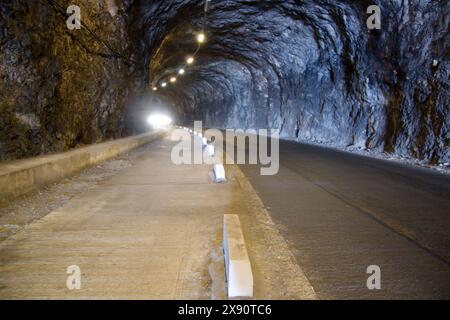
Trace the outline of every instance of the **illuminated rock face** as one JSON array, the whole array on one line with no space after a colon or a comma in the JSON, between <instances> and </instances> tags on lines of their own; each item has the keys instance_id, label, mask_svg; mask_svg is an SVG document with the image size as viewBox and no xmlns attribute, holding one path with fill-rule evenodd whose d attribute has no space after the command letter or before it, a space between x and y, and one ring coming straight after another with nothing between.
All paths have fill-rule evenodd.
<instances>
[{"instance_id":1,"label":"illuminated rock face","mask_svg":"<svg viewBox=\"0 0 450 320\"><path fill-rule=\"evenodd\" d=\"M449 61L444 57L450 41L447 34L449 3L445 1L426 0L396 1L341 0L267 1L211 1L209 13L204 21L203 1L187 0L160 1L137 0L133 1L116 1L118 10L113 18L108 11L108 6L82 1L89 9L88 20L101 37L134 59L133 64L87 52L75 39L71 38L57 16L47 6L38 17L26 12L27 1L13 1L20 9L1 4L2 14L8 16L12 11L26 27L33 20L38 24L37 31L28 27L18 36L13 35L19 22L10 17L0 22L2 41L0 89L3 97L0 105L2 133L17 136L15 144L0 137L2 155L20 156L61 149L133 132L133 126L126 126L127 104L132 94L155 81L165 79L176 72L188 55L196 50L195 35L205 20L207 41L196 57L195 62L176 83L158 91L158 95L173 104L183 120L190 123L194 119L203 119L206 126L250 128L279 128L283 138L319 142L341 147L354 147L419 159L432 163L449 162ZM367 30L367 6L378 3L382 13L380 30ZM93 44L85 32L76 37L86 43ZM91 49L95 52L105 49L95 43ZM16 155L16 147L24 152Z\"/></svg>"},{"instance_id":2,"label":"illuminated rock face","mask_svg":"<svg viewBox=\"0 0 450 320\"><path fill-rule=\"evenodd\" d=\"M187 117L203 118L206 126L233 127L265 127L280 128L282 136L289 139L322 142L341 147L354 147L419 159L434 163L449 161L448 135L450 123L448 77L449 63L444 54L450 43L447 31L449 20L444 13L449 11L449 3L445 1L322 1L318 0L292 1L286 0L272 4L255 1L212 1L207 21L208 44L200 51L194 70L186 75L169 94ZM200 4L190 9L187 1L178 1L178 14L160 9L149 10L148 21L167 20L171 30L159 29L167 38L157 56L152 57L151 71L158 73L177 64L190 47L186 39L192 42L190 32L201 25L202 19ZM381 6L381 30L367 30L367 7L375 3ZM155 33L148 33L148 43L152 43Z\"/></svg>"},{"instance_id":3,"label":"illuminated rock face","mask_svg":"<svg viewBox=\"0 0 450 320\"><path fill-rule=\"evenodd\" d=\"M85 29L69 31L66 25L66 16L44 1L0 1L0 160L18 158L37 155L43 153L67 150L78 145L87 144L127 134L125 117L127 106L127 102L143 76L134 74L142 67L128 65L121 59L117 59L102 44L95 41ZM106 4L100 5L101 1L85 1L75 1L81 8L81 19L96 32L101 39L107 41L114 47L129 54L127 48L131 42L126 28L127 24L128 7L122 6L122 14L112 17Z\"/></svg>"}]
</instances>

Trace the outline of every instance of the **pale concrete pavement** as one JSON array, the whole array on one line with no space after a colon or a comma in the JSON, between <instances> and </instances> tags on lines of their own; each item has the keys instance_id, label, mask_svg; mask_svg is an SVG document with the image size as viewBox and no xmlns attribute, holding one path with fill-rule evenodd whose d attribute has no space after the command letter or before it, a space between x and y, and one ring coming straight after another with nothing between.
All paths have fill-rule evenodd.
<instances>
[{"instance_id":1,"label":"pale concrete pavement","mask_svg":"<svg viewBox=\"0 0 450 320\"><path fill-rule=\"evenodd\" d=\"M305 277L296 264L286 245L269 220L255 193L246 186L243 176L233 170L229 173L229 181L224 184L213 184L210 178L211 165L173 165L170 161L170 153L173 143L166 139L147 145L148 151L130 167L126 168L87 192L80 194L63 206L9 238L0 244L0 299L24 298L77 299L83 298L152 299L194 299L223 298L225 294L223 260L221 249L222 222L224 213L237 213L241 216L245 236L249 246L249 253L254 269L256 298L315 298L314 293ZM67 290L66 285L66 268L71 265L78 265L81 269L82 290Z\"/></svg>"}]
</instances>

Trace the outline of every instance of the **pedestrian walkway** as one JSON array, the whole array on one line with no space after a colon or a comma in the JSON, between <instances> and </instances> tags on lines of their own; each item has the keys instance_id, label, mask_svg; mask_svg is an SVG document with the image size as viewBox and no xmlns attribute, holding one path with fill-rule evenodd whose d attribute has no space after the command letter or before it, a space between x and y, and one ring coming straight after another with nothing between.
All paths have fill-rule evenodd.
<instances>
[{"instance_id":1,"label":"pedestrian walkway","mask_svg":"<svg viewBox=\"0 0 450 320\"><path fill-rule=\"evenodd\" d=\"M170 141L164 140L154 143L154 149L135 164L94 189L75 198L63 207L55 211L3 243L0 249L0 298L105 298L150 299L208 298L209 278L207 264L217 231L221 226L223 216L230 202L229 186L225 184L213 184L209 176L210 169L207 165L177 166L170 163ZM67 277L66 270L69 265L78 265L81 270L82 290L68 290L66 286Z\"/></svg>"},{"instance_id":2,"label":"pedestrian walkway","mask_svg":"<svg viewBox=\"0 0 450 320\"><path fill-rule=\"evenodd\" d=\"M211 182L211 165L173 165L170 160L170 153L174 143L167 138L148 144L146 151L134 163L90 190L75 197L65 205L25 228L0 244L0 299L32 299L37 298L60 299L203 299L226 298L224 264L221 246L223 215L227 213L241 214L245 236L248 241L250 258L254 267L255 289L255 298L313 298L314 294L308 282L297 266L292 264L287 247L268 222L268 217L253 213L256 194L251 194L250 186L242 187L239 182L246 178L229 176L228 182L220 184ZM81 269L81 289L68 290L66 283L68 277L67 268L74 265Z\"/></svg>"}]
</instances>

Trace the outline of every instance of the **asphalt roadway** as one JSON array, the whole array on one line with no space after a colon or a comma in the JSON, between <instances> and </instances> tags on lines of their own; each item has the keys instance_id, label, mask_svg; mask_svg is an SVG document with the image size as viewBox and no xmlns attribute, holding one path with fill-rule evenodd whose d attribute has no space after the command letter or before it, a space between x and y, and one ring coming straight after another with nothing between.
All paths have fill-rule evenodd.
<instances>
[{"instance_id":1,"label":"asphalt roadway","mask_svg":"<svg viewBox=\"0 0 450 320\"><path fill-rule=\"evenodd\" d=\"M262 200L320 299L450 299L450 176L435 171L310 145L280 141L280 169L278 174L273 176L260 176L260 166L248 165L240 166ZM366 269L373 264L380 268L381 289L369 290L366 283L369 276Z\"/></svg>"}]
</instances>

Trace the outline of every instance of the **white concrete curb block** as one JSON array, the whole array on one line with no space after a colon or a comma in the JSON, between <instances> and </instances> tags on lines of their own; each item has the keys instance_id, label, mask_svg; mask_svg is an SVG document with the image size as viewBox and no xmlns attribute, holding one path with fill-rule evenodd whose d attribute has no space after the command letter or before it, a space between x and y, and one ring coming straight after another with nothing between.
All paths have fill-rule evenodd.
<instances>
[{"instance_id":1,"label":"white concrete curb block","mask_svg":"<svg viewBox=\"0 0 450 320\"><path fill-rule=\"evenodd\" d=\"M215 152L214 149L214 145L207 145L207 151L209 155L209 156L214 157Z\"/></svg>"},{"instance_id":2,"label":"white concrete curb block","mask_svg":"<svg viewBox=\"0 0 450 320\"><path fill-rule=\"evenodd\" d=\"M238 215L230 214L226 214L224 217L224 227L223 244L227 279L228 297L253 297L253 277L250 262L246 248L243 234L241 228L240 221Z\"/></svg>"},{"instance_id":3,"label":"white concrete curb block","mask_svg":"<svg viewBox=\"0 0 450 320\"><path fill-rule=\"evenodd\" d=\"M215 177L215 182L225 182L226 180L225 172L224 168L222 164L214 164L213 167L213 169Z\"/></svg>"}]
</instances>

